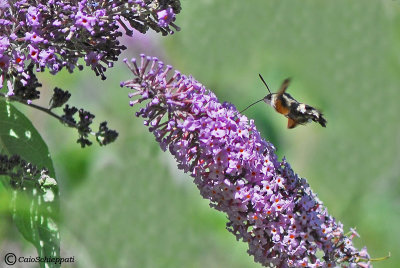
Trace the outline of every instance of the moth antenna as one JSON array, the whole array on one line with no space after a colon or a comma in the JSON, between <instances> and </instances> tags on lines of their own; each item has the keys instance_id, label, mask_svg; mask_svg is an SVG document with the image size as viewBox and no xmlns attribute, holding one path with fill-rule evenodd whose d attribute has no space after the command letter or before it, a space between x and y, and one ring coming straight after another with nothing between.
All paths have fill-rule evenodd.
<instances>
[{"instance_id":1,"label":"moth antenna","mask_svg":"<svg viewBox=\"0 0 400 268\"><path fill-rule=\"evenodd\" d=\"M263 99L265 98L261 99L251 104L241 111L238 113L242 113L249 108L254 105L258 103L259 102L265 100Z\"/></svg>"},{"instance_id":2,"label":"moth antenna","mask_svg":"<svg viewBox=\"0 0 400 268\"><path fill-rule=\"evenodd\" d=\"M270 94L272 94L267 84L261 75L260 73L259 76L262 81L267 88Z\"/></svg>"}]
</instances>

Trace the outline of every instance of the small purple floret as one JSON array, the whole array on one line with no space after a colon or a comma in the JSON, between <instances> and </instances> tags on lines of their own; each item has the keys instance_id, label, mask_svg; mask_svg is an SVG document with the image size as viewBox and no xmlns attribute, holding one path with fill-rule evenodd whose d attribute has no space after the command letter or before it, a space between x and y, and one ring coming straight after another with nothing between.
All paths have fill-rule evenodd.
<instances>
[{"instance_id":1,"label":"small purple floret","mask_svg":"<svg viewBox=\"0 0 400 268\"><path fill-rule=\"evenodd\" d=\"M158 25L162 27L167 27L171 21L172 22L175 18L175 13L174 13L172 8L170 7L164 10L160 10L162 11L157 12L158 20L159 20Z\"/></svg>"}]
</instances>

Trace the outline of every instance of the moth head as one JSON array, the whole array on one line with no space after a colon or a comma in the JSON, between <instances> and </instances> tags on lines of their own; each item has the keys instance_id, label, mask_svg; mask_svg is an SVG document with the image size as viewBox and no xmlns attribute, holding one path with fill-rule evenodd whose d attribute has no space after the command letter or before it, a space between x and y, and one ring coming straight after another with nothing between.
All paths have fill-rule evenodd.
<instances>
[{"instance_id":1,"label":"moth head","mask_svg":"<svg viewBox=\"0 0 400 268\"><path fill-rule=\"evenodd\" d=\"M267 95L266 95L263 100L264 100L264 102L270 105L273 105L272 101L273 99L272 93L271 93Z\"/></svg>"}]
</instances>

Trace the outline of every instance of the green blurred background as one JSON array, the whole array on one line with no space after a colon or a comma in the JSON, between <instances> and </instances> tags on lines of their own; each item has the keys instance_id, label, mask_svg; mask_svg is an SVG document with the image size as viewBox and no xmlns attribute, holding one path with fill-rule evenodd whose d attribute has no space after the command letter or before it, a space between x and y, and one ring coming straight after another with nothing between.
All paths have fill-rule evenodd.
<instances>
[{"instance_id":1,"label":"green blurred background","mask_svg":"<svg viewBox=\"0 0 400 268\"><path fill-rule=\"evenodd\" d=\"M400 267L400 123L399 116L400 18L400 1L356 0L318 1L260 0L242 1L222 0L182 1L182 10L175 22L183 29L170 37L161 37L152 33L145 36L138 34L132 39L125 39L128 48L125 57L137 57L139 53L157 56L186 74L190 74L216 93L220 100L233 103L240 109L265 96L267 92L258 77L260 72L274 92L286 77L293 78L288 92L298 100L321 109L329 122L325 130L315 123L290 130L286 129L286 120L263 103L246 110L246 116L254 119L263 136L274 143L280 157L286 156L295 171L301 176L307 178L312 188L334 216L344 224L346 230L355 226L362 237L355 240L357 247L367 246L372 257L380 257L392 253L390 260L374 263L374 267ZM47 95L55 85L72 91L71 104L85 108L95 114L98 121L107 120L111 128L116 128L121 135L114 144L101 148L96 145L82 150L75 142L77 136L74 130L63 127L53 119L39 112L22 108L42 134L50 149L60 185L63 222L62 231L62 256L75 256L76 263L71 267L260 267L246 254L247 246L225 230L226 216L209 208L207 200L202 200L191 178L178 170L172 157L162 152L153 137L134 114L138 107L132 108L128 106L127 89L119 88L119 81L130 79L131 75L121 62L107 72L108 80L102 82L89 70L70 75L65 72L57 76L43 75L44 83L42 94ZM34 247L24 242L10 220L0 222L0 237L3 241L2 245L11 245L26 255L35 255Z\"/></svg>"}]
</instances>

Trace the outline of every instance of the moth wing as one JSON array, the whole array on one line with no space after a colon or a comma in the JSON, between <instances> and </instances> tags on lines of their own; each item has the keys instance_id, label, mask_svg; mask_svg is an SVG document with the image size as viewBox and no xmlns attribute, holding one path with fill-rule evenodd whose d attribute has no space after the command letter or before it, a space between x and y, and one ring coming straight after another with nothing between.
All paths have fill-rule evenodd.
<instances>
[{"instance_id":1,"label":"moth wing","mask_svg":"<svg viewBox=\"0 0 400 268\"><path fill-rule=\"evenodd\" d=\"M288 123L287 128L291 129L297 126L297 122L294 120L290 118L288 118Z\"/></svg>"},{"instance_id":2,"label":"moth wing","mask_svg":"<svg viewBox=\"0 0 400 268\"><path fill-rule=\"evenodd\" d=\"M288 78L284 80L278 92L277 93L277 97L279 97L283 95L287 89L290 83L290 79Z\"/></svg>"}]
</instances>

